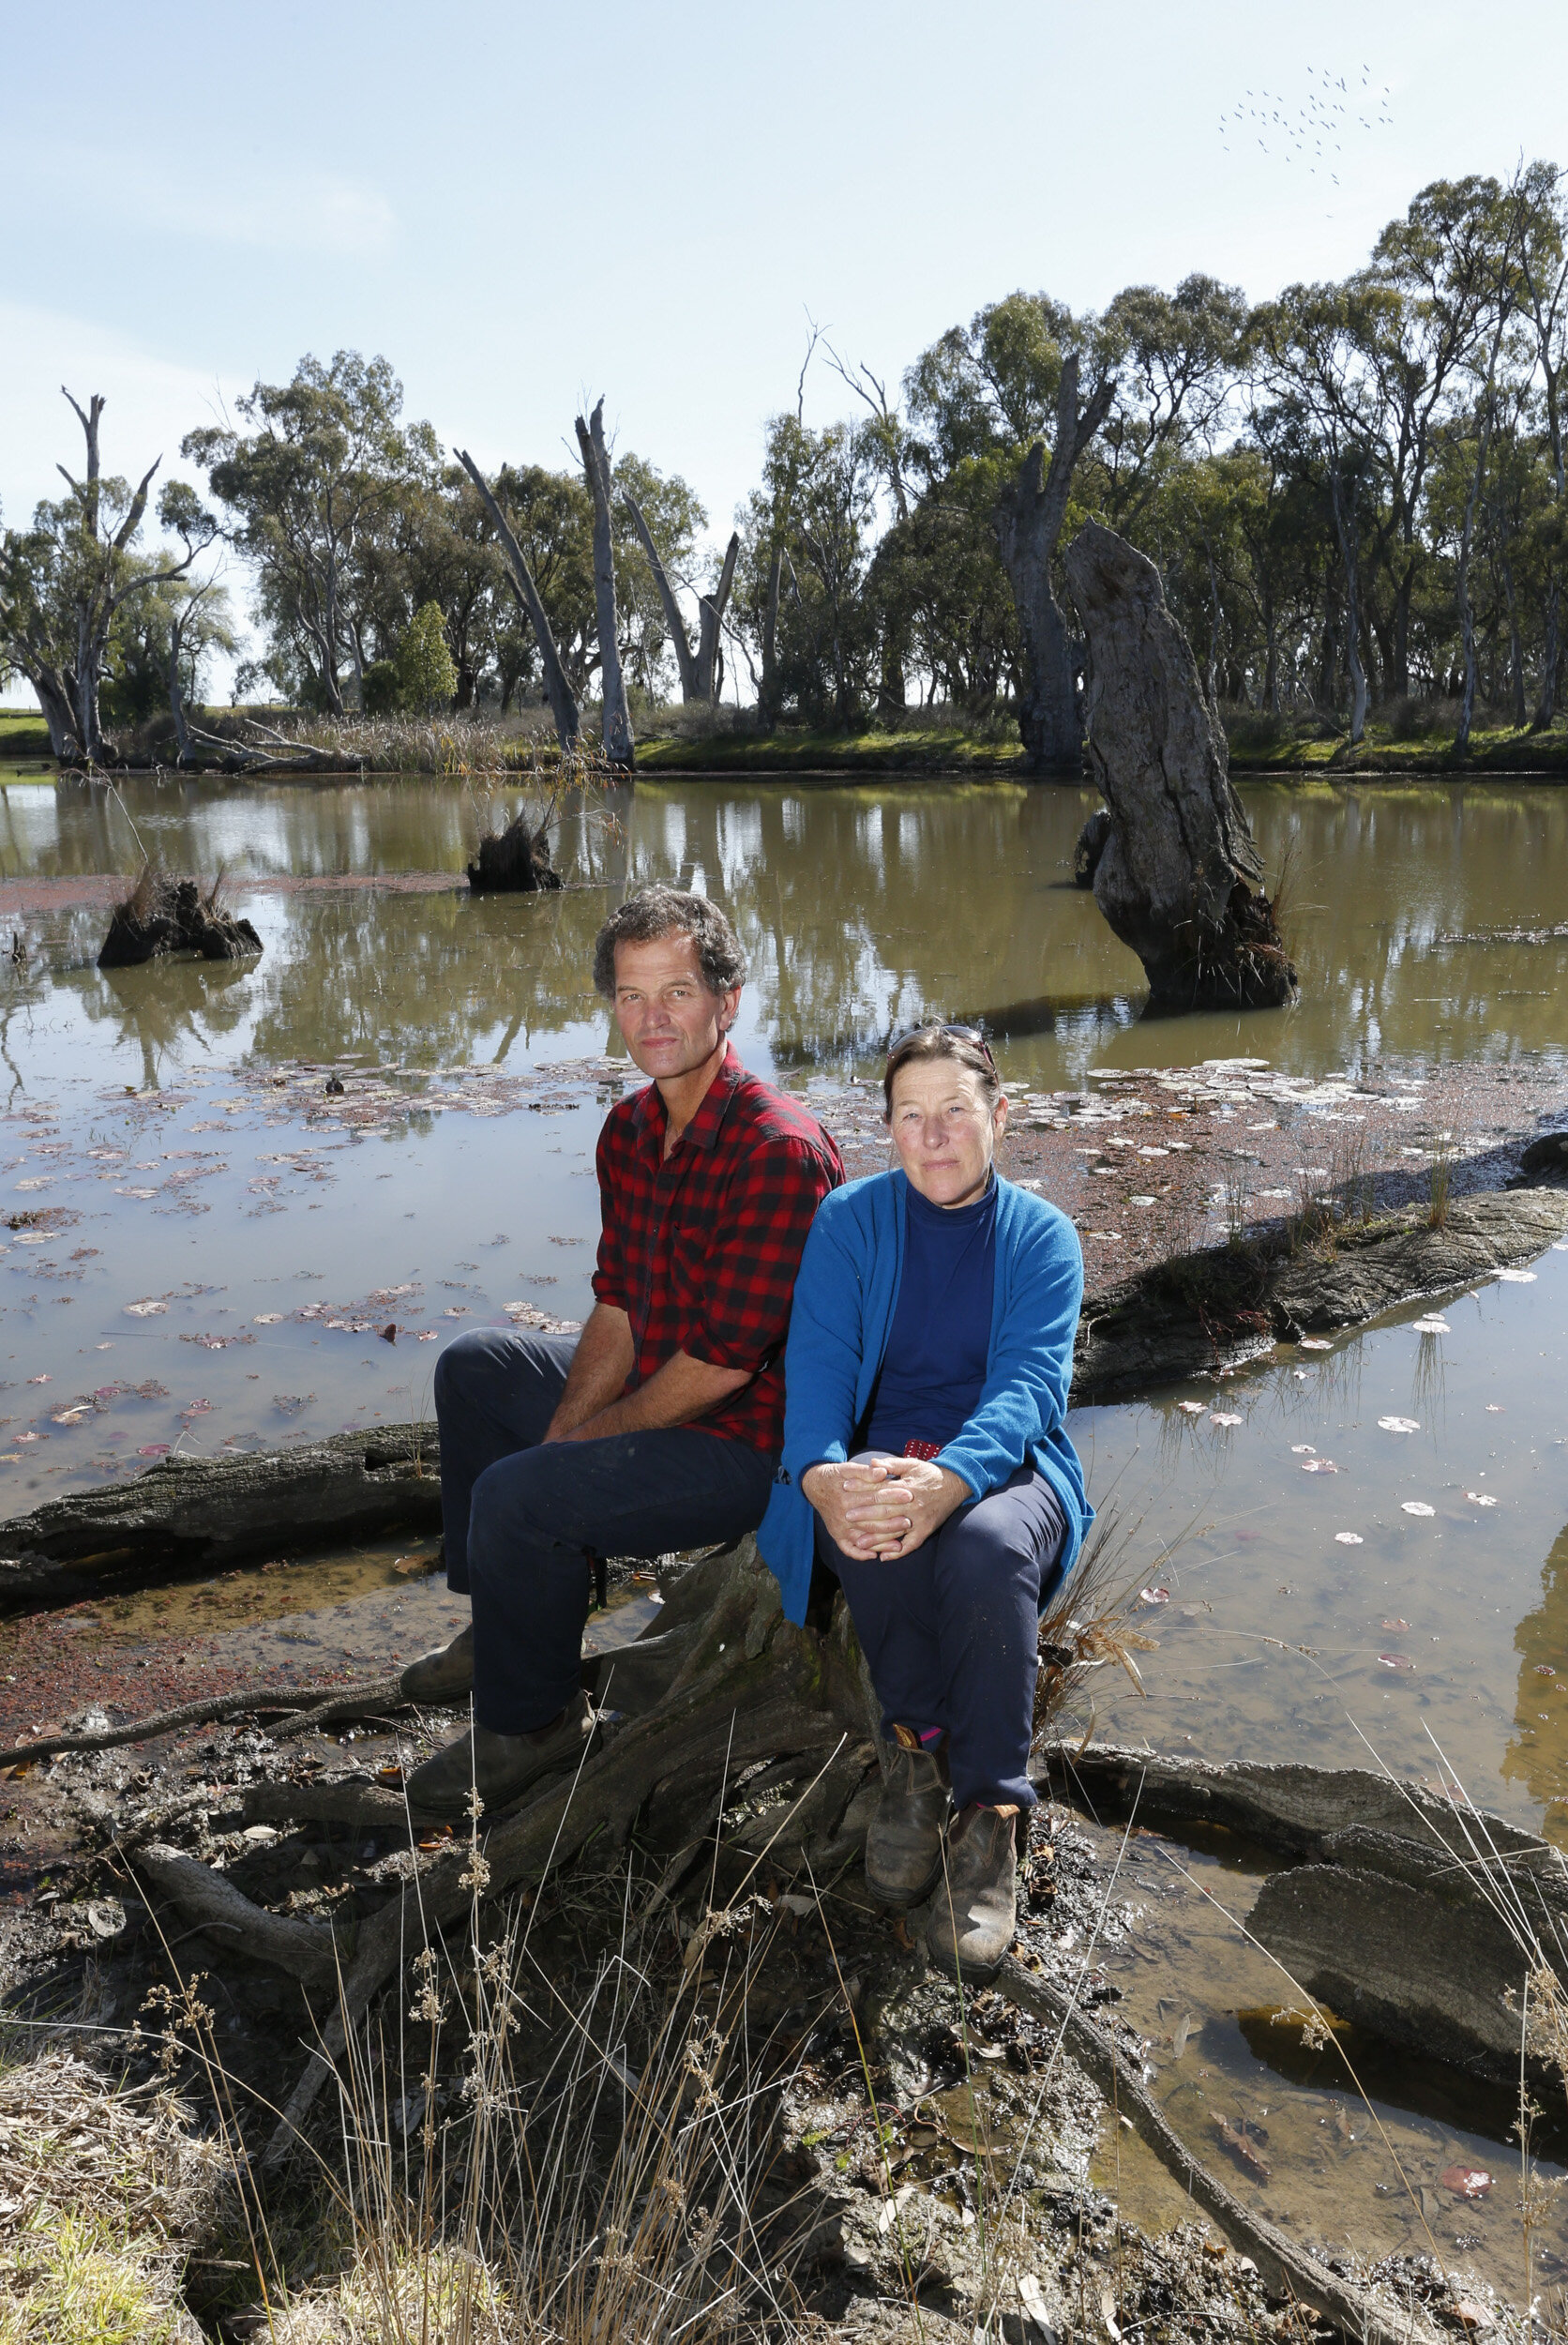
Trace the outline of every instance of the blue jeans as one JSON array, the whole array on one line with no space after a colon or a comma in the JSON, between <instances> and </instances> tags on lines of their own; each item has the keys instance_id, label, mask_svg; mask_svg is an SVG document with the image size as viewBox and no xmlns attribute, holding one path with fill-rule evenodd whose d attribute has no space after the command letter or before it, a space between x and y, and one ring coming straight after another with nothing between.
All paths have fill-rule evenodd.
<instances>
[{"instance_id":1,"label":"blue jeans","mask_svg":"<svg viewBox=\"0 0 1568 2345\"><path fill-rule=\"evenodd\" d=\"M1048 1479L1026 1465L984 1498L965 1504L928 1539L901 1562L861 1561L845 1556L818 1521L817 1551L840 1581L883 1714L882 1732L890 1740L896 1721L914 1730L946 1729L955 1805L1034 1805L1036 1795L1027 1777L1038 1659L1038 1614L1054 1587L1066 1525L1060 1500Z\"/></svg>"},{"instance_id":2,"label":"blue jeans","mask_svg":"<svg viewBox=\"0 0 1568 2345\"><path fill-rule=\"evenodd\" d=\"M553 1719L580 1687L580 1646L589 1607L589 1554L651 1557L692 1547L730 1543L760 1524L771 1490L775 1461L743 1445L688 1426L539 1446L564 1387L577 1339L478 1329L460 1337L436 1363L434 1390L441 1445L442 1495L448 1585L471 1596L475 1630L475 1717L480 1725L504 1734L534 1731Z\"/></svg>"}]
</instances>

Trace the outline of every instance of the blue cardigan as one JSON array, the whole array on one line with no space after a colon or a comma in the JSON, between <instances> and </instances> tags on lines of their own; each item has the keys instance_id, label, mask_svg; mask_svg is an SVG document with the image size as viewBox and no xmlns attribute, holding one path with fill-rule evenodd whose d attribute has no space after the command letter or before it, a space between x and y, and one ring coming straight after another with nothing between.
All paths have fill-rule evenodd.
<instances>
[{"instance_id":1,"label":"blue cardigan","mask_svg":"<svg viewBox=\"0 0 1568 2345\"><path fill-rule=\"evenodd\" d=\"M897 1306L903 1263L906 1175L897 1169L848 1184L823 1198L808 1233L795 1285L785 1359L786 1403L783 1453L767 1510L757 1536L761 1552L780 1582L785 1617L804 1622L814 1551L815 1513L799 1489L799 1475L817 1461L841 1462L868 1406ZM986 1380L975 1411L936 1462L964 1478L978 1498L999 1486L1028 1459L1049 1480L1061 1500L1068 1529L1062 1560L1063 1576L1071 1570L1094 1513L1087 1502L1080 1462L1064 1428L1074 1344L1083 1289L1082 1255L1073 1223L1047 1201L998 1177L994 1300Z\"/></svg>"}]
</instances>

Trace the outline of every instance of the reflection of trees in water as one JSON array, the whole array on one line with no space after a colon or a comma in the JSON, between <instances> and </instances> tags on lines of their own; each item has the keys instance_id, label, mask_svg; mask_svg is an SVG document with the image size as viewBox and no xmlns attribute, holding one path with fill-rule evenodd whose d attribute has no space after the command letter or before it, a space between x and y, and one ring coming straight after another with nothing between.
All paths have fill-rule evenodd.
<instances>
[{"instance_id":1,"label":"reflection of trees in water","mask_svg":"<svg viewBox=\"0 0 1568 2345\"><path fill-rule=\"evenodd\" d=\"M1041 994L1058 960L1063 991L1081 997L1085 976L1078 957L1092 929L1106 942L1093 901L1051 885L1070 855L1084 794L1028 791L1006 785L811 792L786 785L673 794L640 784L630 840L632 883L700 876L732 914L751 958L756 1013L775 1036L782 1056L827 1054L867 1042L927 1014L975 1014Z\"/></svg>"},{"instance_id":2,"label":"reflection of trees in water","mask_svg":"<svg viewBox=\"0 0 1568 2345\"><path fill-rule=\"evenodd\" d=\"M466 894L365 894L294 898L285 932L258 969L253 1054L264 1063L364 1053L434 1065L469 1063L480 1039L502 1028L498 1062L513 1043L597 1018L591 982L592 945L607 903L603 890L583 888L548 895L472 899Z\"/></svg>"},{"instance_id":3,"label":"reflection of trees in water","mask_svg":"<svg viewBox=\"0 0 1568 2345\"><path fill-rule=\"evenodd\" d=\"M118 1042L140 1050L143 1088L156 1087L164 1073L197 1062L245 1022L252 999L248 988L251 971L242 964L162 960L139 967L92 973L92 980L82 987L83 1006L95 1021L110 1016L116 1022Z\"/></svg>"},{"instance_id":4,"label":"reflection of trees in water","mask_svg":"<svg viewBox=\"0 0 1568 2345\"><path fill-rule=\"evenodd\" d=\"M1568 1530L1566 1526L1556 1539L1542 1567L1542 1603L1519 1621L1514 1639L1520 1659L1515 1711L1515 1733L1505 1750L1501 1770L1506 1779L1523 1783L1536 1803L1559 1811L1545 1822L1549 1836L1560 1842L1568 1823Z\"/></svg>"}]
</instances>

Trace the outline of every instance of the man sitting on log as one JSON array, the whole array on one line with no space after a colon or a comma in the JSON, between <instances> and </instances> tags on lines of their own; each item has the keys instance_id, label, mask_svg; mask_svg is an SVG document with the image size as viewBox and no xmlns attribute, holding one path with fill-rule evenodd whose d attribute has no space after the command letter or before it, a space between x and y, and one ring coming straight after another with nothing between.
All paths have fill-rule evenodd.
<instances>
[{"instance_id":1,"label":"man sitting on log","mask_svg":"<svg viewBox=\"0 0 1568 2345\"><path fill-rule=\"evenodd\" d=\"M631 897L603 926L595 944L594 983L612 1004L632 1061L652 1082L611 1110L597 1142L602 1226L591 1315L579 1338L476 1329L445 1350L434 1372L448 1585L472 1596L473 1626L403 1672L402 1689L410 1701L445 1704L474 1693L474 1728L412 1774L410 1800L427 1813L462 1814L475 1787L489 1808L513 1799L541 1774L578 1763L596 1730L580 1667L593 1554L646 1557L735 1539L761 1523L782 1441L783 1351L798 1260L818 1204L844 1177L836 1144L803 1108L745 1070L728 1036L738 1012L746 960L730 921L705 898L658 885Z\"/></svg>"}]
</instances>

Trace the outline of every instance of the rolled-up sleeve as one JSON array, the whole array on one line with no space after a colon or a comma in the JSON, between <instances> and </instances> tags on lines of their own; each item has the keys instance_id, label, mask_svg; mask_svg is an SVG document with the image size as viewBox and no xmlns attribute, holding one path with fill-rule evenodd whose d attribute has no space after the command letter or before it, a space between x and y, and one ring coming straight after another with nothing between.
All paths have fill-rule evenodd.
<instances>
[{"instance_id":1,"label":"rolled-up sleeve","mask_svg":"<svg viewBox=\"0 0 1568 2345\"><path fill-rule=\"evenodd\" d=\"M703 1294L682 1344L688 1355L706 1364L755 1375L779 1353L786 1338L800 1258L819 1203L837 1184L837 1173L807 1142L781 1135L751 1152L737 1165L707 1241Z\"/></svg>"}]
</instances>

